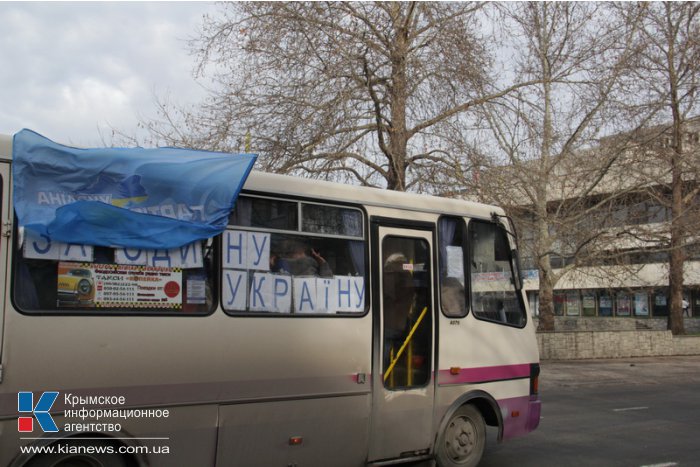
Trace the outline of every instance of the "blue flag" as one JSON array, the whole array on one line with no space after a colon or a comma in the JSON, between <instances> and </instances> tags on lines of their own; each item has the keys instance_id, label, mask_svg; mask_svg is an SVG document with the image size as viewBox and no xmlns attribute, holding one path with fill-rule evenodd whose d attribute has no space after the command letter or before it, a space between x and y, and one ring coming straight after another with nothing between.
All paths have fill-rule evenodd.
<instances>
[{"instance_id":1,"label":"blue flag","mask_svg":"<svg viewBox=\"0 0 700 467\"><path fill-rule=\"evenodd\" d=\"M26 128L13 136L13 167L14 205L20 226L63 243L150 249L170 249L217 235L225 229L228 217L256 158L250 154L230 154L172 148L145 149L141 148L112 148L78 149L60 145Z\"/></svg>"}]
</instances>

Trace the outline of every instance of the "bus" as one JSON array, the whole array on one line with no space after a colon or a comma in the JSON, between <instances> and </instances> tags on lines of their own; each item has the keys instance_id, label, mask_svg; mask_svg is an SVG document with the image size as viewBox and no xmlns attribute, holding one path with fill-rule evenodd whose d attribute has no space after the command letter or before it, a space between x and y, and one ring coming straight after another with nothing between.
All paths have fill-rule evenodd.
<instances>
[{"instance_id":1,"label":"bus","mask_svg":"<svg viewBox=\"0 0 700 467\"><path fill-rule=\"evenodd\" d=\"M252 171L247 179L222 234L178 249L165 251L59 243L18 227L13 202L12 137L0 135L0 169L2 232L0 239L0 277L3 283L0 313L0 466L23 467L55 466L376 466L434 460L440 466L476 466L481 460L488 432L500 442L536 430L540 419L538 348L521 281L512 225L501 208L472 202L353 186Z\"/></svg>"}]
</instances>

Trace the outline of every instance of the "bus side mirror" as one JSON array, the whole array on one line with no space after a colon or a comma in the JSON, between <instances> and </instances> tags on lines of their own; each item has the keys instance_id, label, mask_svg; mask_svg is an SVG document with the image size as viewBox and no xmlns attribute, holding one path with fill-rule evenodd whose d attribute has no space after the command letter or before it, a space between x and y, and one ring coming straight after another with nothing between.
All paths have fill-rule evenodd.
<instances>
[{"instance_id":1,"label":"bus side mirror","mask_svg":"<svg viewBox=\"0 0 700 467\"><path fill-rule=\"evenodd\" d=\"M512 248L511 254L513 261L515 270L513 275L513 279L514 285L517 290L522 290L523 286L523 281L519 256L518 250Z\"/></svg>"}]
</instances>

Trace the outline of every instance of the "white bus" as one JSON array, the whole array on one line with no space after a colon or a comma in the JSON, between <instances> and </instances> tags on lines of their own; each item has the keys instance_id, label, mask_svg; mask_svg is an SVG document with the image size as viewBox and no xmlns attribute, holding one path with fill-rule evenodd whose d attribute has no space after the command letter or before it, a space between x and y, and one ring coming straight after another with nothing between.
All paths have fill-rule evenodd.
<instances>
[{"instance_id":1,"label":"white bus","mask_svg":"<svg viewBox=\"0 0 700 467\"><path fill-rule=\"evenodd\" d=\"M54 244L19 231L13 209L11 137L0 136L1 217L0 276L3 281L0 315L0 466L334 466L389 465L435 458L439 466L477 466L485 449L486 425L496 427L499 442L537 428L541 416L538 390L539 354L517 267L515 244L503 211L493 206L253 172L247 180L223 234L179 252L153 252ZM142 255L145 261L134 267L129 261Z\"/></svg>"}]
</instances>

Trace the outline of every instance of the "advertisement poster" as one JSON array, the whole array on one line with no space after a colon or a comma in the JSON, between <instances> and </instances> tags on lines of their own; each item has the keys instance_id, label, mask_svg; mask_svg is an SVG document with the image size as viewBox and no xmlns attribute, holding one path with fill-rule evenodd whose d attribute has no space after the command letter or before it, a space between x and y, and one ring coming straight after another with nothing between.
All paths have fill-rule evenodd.
<instances>
[{"instance_id":1,"label":"advertisement poster","mask_svg":"<svg viewBox=\"0 0 700 467\"><path fill-rule=\"evenodd\" d=\"M649 316L648 301L647 294L642 292L640 293L635 293L634 298L634 311L636 316Z\"/></svg>"},{"instance_id":2,"label":"advertisement poster","mask_svg":"<svg viewBox=\"0 0 700 467\"><path fill-rule=\"evenodd\" d=\"M567 315L570 316L576 316L580 315L580 298L577 292L566 293Z\"/></svg>"},{"instance_id":3,"label":"advertisement poster","mask_svg":"<svg viewBox=\"0 0 700 467\"><path fill-rule=\"evenodd\" d=\"M60 262L58 266L58 303L60 307L75 306L133 308L172 308L182 305L182 271L178 268L168 268L109 264Z\"/></svg>"},{"instance_id":4,"label":"advertisement poster","mask_svg":"<svg viewBox=\"0 0 700 467\"><path fill-rule=\"evenodd\" d=\"M595 316L596 312L596 296L594 292L582 292L582 296L583 316Z\"/></svg>"},{"instance_id":5,"label":"advertisement poster","mask_svg":"<svg viewBox=\"0 0 700 467\"><path fill-rule=\"evenodd\" d=\"M618 294L617 297L617 316L630 316L631 312L631 303L630 296L626 294Z\"/></svg>"},{"instance_id":6,"label":"advertisement poster","mask_svg":"<svg viewBox=\"0 0 700 467\"><path fill-rule=\"evenodd\" d=\"M612 316L612 297L608 295L600 295L599 300L599 316Z\"/></svg>"}]
</instances>

